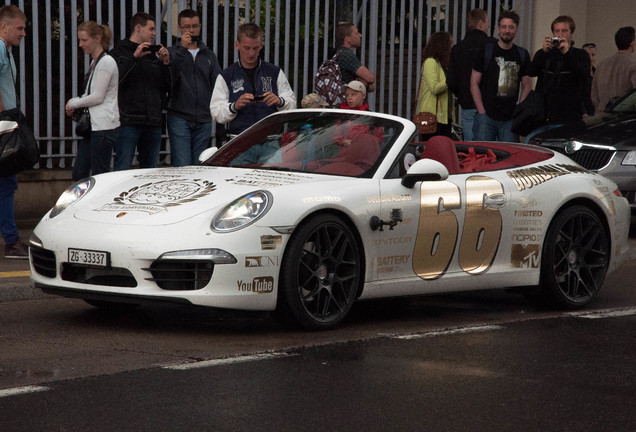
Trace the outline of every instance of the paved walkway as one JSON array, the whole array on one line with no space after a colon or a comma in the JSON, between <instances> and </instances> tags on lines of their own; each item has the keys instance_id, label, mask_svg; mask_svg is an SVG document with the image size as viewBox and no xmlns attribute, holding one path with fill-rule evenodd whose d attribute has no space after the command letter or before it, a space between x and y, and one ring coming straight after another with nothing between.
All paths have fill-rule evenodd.
<instances>
[{"instance_id":1,"label":"paved walkway","mask_svg":"<svg viewBox=\"0 0 636 432\"><path fill-rule=\"evenodd\" d=\"M29 279L30 271L28 259L5 259L2 250L0 250L0 302L23 300L37 298L46 296L41 291L34 288L33 282ZM20 235L20 239L27 245L32 231L32 227L19 229ZM4 242L1 246L4 247Z\"/></svg>"}]
</instances>

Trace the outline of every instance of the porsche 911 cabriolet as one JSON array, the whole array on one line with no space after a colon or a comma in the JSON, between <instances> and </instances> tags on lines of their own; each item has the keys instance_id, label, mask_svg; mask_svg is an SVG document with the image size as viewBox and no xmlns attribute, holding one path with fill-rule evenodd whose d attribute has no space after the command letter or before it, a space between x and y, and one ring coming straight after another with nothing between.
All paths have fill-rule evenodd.
<instances>
[{"instance_id":1,"label":"porsche 911 cabriolet","mask_svg":"<svg viewBox=\"0 0 636 432\"><path fill-rule=\"evenodd\" d=\"M171 302L237 310L272 311L284 321L309 330L329 329L341 323L356 300L497 288L516 288L532 299L565 308L580 308L593 301L609 272L615 271L628 255L629 206L614 182L587 170L561 154L540 147L507 143L455 142L439 135L422 144L416 141L417 131L412 121L391 115L328 109L283 111L265 118L222 147L204 152L201 165L177 168L138 169L97 175L72 184L36 227L30 242L31 278L46 293L79 298L101 308L149 302Z\"/></svg>"}]
</instances>

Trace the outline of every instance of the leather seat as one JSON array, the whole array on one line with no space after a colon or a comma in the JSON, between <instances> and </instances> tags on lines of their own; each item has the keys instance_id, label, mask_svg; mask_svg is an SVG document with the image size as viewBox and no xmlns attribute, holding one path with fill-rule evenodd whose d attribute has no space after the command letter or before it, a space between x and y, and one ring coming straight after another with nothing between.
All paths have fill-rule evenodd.
<instances>
[{"instance_id":1,"label":"leather seat","mask_svg":"<svg viewBox=\"0 0 636 432\"><path fill-rule=\"evenodd\" d=\"M445 136L438 135L431 138L427 141L420 159L428 158L429 159L435 160L443 164L448 170L450 174L460 173L460 169L459 160L455 146L455 144L453 140Z\"/></svg>"}]
</instances>

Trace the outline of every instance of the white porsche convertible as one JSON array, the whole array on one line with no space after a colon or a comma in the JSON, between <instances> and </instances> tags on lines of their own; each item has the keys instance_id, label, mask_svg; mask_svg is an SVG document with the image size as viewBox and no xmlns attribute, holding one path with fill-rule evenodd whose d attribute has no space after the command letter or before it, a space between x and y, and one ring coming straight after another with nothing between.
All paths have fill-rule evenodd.
<instances>
[{"instance_id":1,"label":"white porsche convertible","mask_svg":"<svg viewBox=\"0 0 636 432\"><path fill-rule=\"evenodd\" d=\"M30 242L31 278L44 292L83 299L100 308L159 300L229 309L269 311L306 329L328 329L343 321L355 300L482 289L518 287L530 297L565 308L583 307L595 298L607 274L617 268L628 255L629 206L612 181L588 171L561 154L533 146L501 143L457 142L438 136L425 143L415 143L416 129L412 122L392 115L327 109L286 111L260 121L218 151L208 150L200 166L123 171L94 176L70 186L35 229Z\"/></svg>"}]
</instances>

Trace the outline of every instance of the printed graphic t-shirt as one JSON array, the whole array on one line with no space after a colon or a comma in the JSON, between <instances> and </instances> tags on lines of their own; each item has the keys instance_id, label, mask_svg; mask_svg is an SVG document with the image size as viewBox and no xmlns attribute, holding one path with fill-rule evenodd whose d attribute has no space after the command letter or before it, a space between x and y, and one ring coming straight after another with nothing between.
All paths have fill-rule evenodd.
<instances>
[{"instance_id":1,"label":"printed graphic t-shirt","mask_svg":"<svg viewBox=\"0 0 636 432\"><path fill-rule=\"evenodd\" d=\"M523 59L518 48L515 44L511 49L505 50L495 43L489 64L484 68L486 48L482 49L476 58L473 68L483 74L480 86L482 99L487 115L494 120L505 121L512 119L513 112L518 100L521 77L528 75L529 55L526 50L522 49Z\"/></svg>"}]
</instances>

